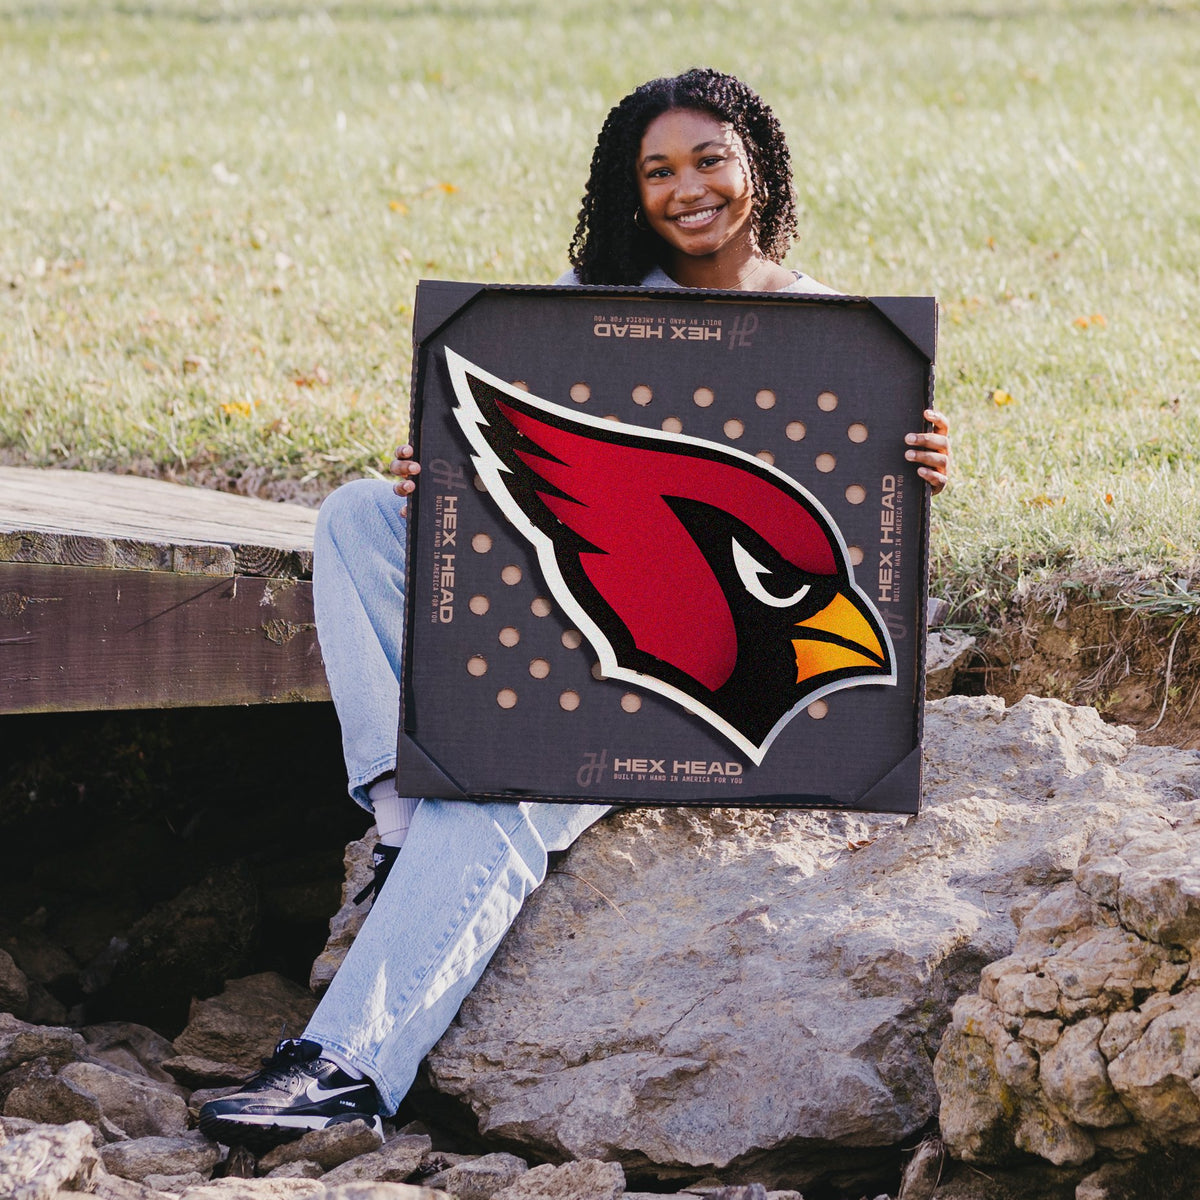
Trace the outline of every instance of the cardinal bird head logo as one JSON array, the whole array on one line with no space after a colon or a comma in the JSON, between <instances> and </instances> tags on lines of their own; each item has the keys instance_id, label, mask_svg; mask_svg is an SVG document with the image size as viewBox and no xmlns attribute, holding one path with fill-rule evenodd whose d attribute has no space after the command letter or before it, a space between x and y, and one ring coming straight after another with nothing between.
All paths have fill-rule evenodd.
<instances>
[{"instance_id":1,"label":"cardinal bird head logo","mask_svg":"<svg viewBox=\"0 0 1200 1200\"><path fill-rule=\"evenodd\" d=\"M533 545L549 589L598 654L602 674L665 696L711 724L758 765L787 721L814 700L840 688L896 683L894 648L879 614L855 583L843 539L830 516L813 496L786 474L749 455L708 441L590 417L516 389L446 348L446 359L457 403L455 416L474 452L473 462L488 492L514 527Z\"/></svg>"}]
</instances>

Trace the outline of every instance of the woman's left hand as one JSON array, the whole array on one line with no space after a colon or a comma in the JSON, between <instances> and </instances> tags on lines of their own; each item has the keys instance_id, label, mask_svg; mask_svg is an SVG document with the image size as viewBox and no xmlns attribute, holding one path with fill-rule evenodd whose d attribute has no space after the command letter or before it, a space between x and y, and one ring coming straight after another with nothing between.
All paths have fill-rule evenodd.
<instances>
[{"instance_id":1,"label":"woman's left hand","mask_svg":"<svg viewBox=\"0 0 1200 1200\"><path fill-rule=\"evenodd\" d=\"M407 444L397 448L389 467L389 472L393 475L402 477L393 486L393 491L407 501L401 506L400 515L406 519L408 515L407 499L416 490L416 477L420 472L420 465L413 458L414 450L411 445Z\"/></svg>"},{"instance_id":2,"label":"woman's left hand","mask_svg":"<svg viewBox=\"0 0 1200 1200\"><path fill-rule=\"evenodd\" d=\"M933 426L933 431L907 434L905 439L907 445L906 460L920 464L917 471L920 477L930 484L933 494L939 493L947 483L951 461L948 420L943 414L933 409L926 409L923 415L926 421Z\"/></svg>"}]
</instances>

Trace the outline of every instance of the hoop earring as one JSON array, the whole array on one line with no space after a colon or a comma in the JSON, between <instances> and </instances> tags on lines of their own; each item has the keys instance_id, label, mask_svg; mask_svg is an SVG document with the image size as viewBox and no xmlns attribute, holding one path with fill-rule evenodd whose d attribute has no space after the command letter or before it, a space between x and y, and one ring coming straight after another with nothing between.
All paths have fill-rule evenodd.
<instances>
[{"instance_id":1,"label":"hoop earring","mask_svg":"<svg viewBox=\"0 0 1200 1200\"><path fill-rule=\"evenodd\" d=\"M649 227L640 204L634 208L633 222L636 228L644 232L649 232Z\"/></svg>"}]
</instances>

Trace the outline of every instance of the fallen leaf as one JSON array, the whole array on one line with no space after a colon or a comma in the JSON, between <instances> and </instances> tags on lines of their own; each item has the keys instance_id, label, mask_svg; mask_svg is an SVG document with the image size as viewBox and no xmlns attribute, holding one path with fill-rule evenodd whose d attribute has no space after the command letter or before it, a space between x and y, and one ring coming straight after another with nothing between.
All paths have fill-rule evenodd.
<instances>
[{"instance_id":1,"label":"fallen leaf","mask_svg":"<svg viewBox=\"0 0 1200 1200\"><path fill-rule=\"evenodd\" d=\"M291 380L295 386L303 388L310 388L318 385L325 386L330 383L330 376L323 366L317 365L311 373L298 372L293 375Z\"/></svg>"}]
</instances>

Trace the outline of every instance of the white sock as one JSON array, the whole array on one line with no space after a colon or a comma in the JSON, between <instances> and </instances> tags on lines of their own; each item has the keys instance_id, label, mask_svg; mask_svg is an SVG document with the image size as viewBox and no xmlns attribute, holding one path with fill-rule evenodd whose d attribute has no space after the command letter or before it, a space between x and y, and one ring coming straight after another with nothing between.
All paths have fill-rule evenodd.
<instances>
[{"instance_id":1,"label":"white sock","mask_svg":"<svg viewBox=\"0 0 1200 1200\"><path fill-rule=\"evenodd\" d=\"M396 795L395 778L390 776L373 782L368 789L367 795L372 804L379 841L385 845L399 847L403 845L414 814L420 802L418 799Z\"/></svg>"},{"instance_id":2,"label":"white sock","mask_svg":"<svg viewBox=\"0 0 1200 1200\"><path fill-rule=\"evenodd\" d=\"M332 1062L353 1079L357 1080L364 1078L363 1073L355 1067L345 1058L336 1052L325 1047L322 1047L321 1057Z\"/></svg>"}]
</instances>

